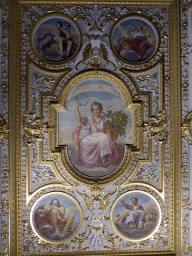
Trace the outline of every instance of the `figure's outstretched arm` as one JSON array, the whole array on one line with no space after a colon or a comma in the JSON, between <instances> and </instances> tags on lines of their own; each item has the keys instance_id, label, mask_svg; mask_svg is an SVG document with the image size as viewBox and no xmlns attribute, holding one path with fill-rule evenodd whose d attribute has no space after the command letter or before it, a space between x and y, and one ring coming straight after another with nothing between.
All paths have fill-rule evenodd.
<instances>
[{"instance_id":1,"label":"figure's outstretched arm","mask_svg":"<svg viewBox=\"0 0 192 256\"><path fill-rule=\"evenodd\" d=\"M76 111L75 112L77 121L81 123L84 123L86 121L86 117L82 117L79 110L80 103L78 100L76 103Z\"/></svg>"}]
</instances>

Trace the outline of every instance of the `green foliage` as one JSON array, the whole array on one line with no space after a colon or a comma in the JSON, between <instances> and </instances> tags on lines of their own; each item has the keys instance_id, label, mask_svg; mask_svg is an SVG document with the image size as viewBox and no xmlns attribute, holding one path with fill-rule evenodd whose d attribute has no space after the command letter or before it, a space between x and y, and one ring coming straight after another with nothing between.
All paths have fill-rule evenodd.
<instances>
[{"instance_id":1,"label":"green foliage","mask_svg":"<svg viewBox=\"0 0 192 256\"><path fill-rule=\"evenodd\" d=\"M122 111L116 111L108 110L107 113L104 113L103 116L105 120L105 127L107 128L109 127L113 129L116 134L118 134L118 136L126 136L126 127L128 123L128 116Z\"/></svg>"}]
</instances>

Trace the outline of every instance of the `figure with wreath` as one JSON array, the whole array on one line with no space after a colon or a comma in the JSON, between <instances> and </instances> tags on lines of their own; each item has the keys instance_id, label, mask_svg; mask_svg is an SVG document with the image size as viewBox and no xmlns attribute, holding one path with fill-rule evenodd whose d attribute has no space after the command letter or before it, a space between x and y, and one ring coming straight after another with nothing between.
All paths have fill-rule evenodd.
<instances>
[{"instance_id":1,"label":"figure with wreath","mask_svg":"<svg viewBox=\"0 0 192 256\"><path fill-rule=\"evenodd\" d=\"M78 146L78 157L81 165L88 168L101 167L106 167L111 164L114 164L122 160L123 155L116 141L117 138L115 130L113 128L113 136L108 132L109 125L114 121L105 114L101 115L103 108L102 104L96 101L92 102L90 109L93 115L87 116L82 116L79 109L81 105L80 101L76 100L76 108L75 112L77 121L81 123L81 125L77 127L74 131L72 135L73 140ZM89 134L80 140L80 134L82 129L88 130Z\"/></svg>"}]
</instances>

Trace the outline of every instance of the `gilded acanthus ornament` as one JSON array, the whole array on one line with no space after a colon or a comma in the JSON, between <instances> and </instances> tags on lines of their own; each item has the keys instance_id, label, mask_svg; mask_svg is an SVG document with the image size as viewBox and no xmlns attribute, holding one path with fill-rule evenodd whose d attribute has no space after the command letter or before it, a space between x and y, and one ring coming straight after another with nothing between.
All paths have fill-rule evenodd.
<instances>
[{"instance_id":1,"label":"gilded acanthus ornament","mask_svg":"<svg viewBox=\"0 0 192 256\"><path fill-rule=\"evenodd\" d=\"M47 133L48 125L43 123L43 118L38 117L34 114L32 113L26 112L23 118L23 119L22 123L24 127L23 130L24 131L23 138L24 143L25 143L28 145L34 145L36 141L39 141L43 139L43 134L46 133Z\"/></svg>"},{"instance_id":2,"label":"gilded acanthus ornament","mask_svg":"<svg viewBox=\"0 0 192 256\"><path fill-rule=\"evenodd\" d=\"M167 127L168 118L165 109L157 114L157 116L153 115L151 116L150 121L144 124L145 127L144 132L148 132L150 138L155 137L157 138L157 141L161 142L165 142L167 138L168 134Z\"/></svg>"},{"instance_id":3,"label":"gilded acanthus ornament","mask_svg":"<svg viewBox=\"0 0 192 256\"><path fill-rule=\"evenodd\" d=\"M189 112L185 118L185 119L182 126L182 130L183 136L186 140L187 142L191 144L192 142L192 123L191 125L192 117L192 111L190 112Z\"/></svg>"},{"instance_id":4,"label":"gilded acanthus ornament","mask_svg":"<svg viewBox=\"0 0 192 256\"><path fill-rule=\"evenodd\" d=\"M82 7L80 6L73 8L73 12L75 19L76 21L76 19L80 21L82 20L85 22L85 26L87 30L88 31L97 30L101 32L105 31L106 27L108 22L115 22L113 21L117 20L117 14L115 8L108 7L106 8L101 8L97 5L95 4L92 8L88 7Z\"/></svg>"},{"instance_id":5,"label":"gilded acanthus ornament","mask_svg":"<svg viewBox=\"0 0 192 256\"><path fill-rule=\"evenodd\" d=\"M93 46L90 41L85 47L83 51L83 59L78 62L76 66L76 69L78 69L78 67L81 63L91 67L92 68L97 70L100 69L105 68L105 65L111 64L114 68L114 70L116 70L116 66L114 64L110 59L109 61L108 51L104 43L100 43L100 47L94 46Z\"/></svg>"}]
</instances>

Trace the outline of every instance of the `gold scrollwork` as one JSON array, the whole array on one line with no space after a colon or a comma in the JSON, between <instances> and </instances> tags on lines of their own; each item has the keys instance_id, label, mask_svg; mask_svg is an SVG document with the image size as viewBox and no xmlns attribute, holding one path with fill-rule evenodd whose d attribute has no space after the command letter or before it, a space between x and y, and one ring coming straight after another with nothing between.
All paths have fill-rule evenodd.
<instances>
[{"instance_id":1,"label":"gold scrollwork","mask_svg":"<svg viewBox=\"0 0 192 256\"><path fill-rule=\"evenodd\" d=\"M192 253L192 246L191 246L186 243L184 243L183 250L185 253L186 254L188 255L191 251Z\"/></svg>"},{"instance_id":2,"label":"gold scrollwork","mask_svg":"<svg viewBox=\"0 0 192 256\"><path fill-rule=\"evenodd\" d=\"M23 119L22 123L24 127L23 129L24 133L23 136L23 140L26 145L34 145L35 142L43 139L43 133L47 133L48 125L43 123L43 119L34 115L33 113L26 112L23 117Z\"/></svg>"},{"instance_id":3,"label":"gold scrollwork","mask_svg":"<svg viewBox=\"0 0 192 256\"><path fill-rule=\"evenodd\" d=\"M1 256L8 256L8 249L4 249L6 250L1 251Z\"/></svg>"},{"instance_id":4,"label":"gold scrollwork","mask_svg":"<svg viewBox=\"0 0 192 256\"><path fill-rule=\"evenodd\" d=\"M110 244L110 246L104 246L104 248L116 249L118 244L116 242L118 239L120 243L121 242L124 240L118 236L114 236L113 234L108 234L108 236L106 238L107 240Z\"/></svg>"},{"instance_id":5,"label":"gold scrollwork","mask_svg":"<svg viewBox=\"0 0 192 256\"><path fill-rule=\"evenodd\" d=\"M186 116L181 128L182 128L182 131L183 135L187 142L191 144L192 142L192 131L191 127L192 115L192 111L188 113L187 116Z\"/></svg>"},{"instance_id":6,"label":"gold scrollwork","mask_svg":"<svg viewBox=\"0 0 192 256\"><path fill-rule=\"evenodd\" d=\"M165 110L164 110L160 112L159 112L157 116L152 115L149 121L149 122L144 124L145 128L144 132L148 131L150 139L151 138L157 136L157 140L160 142L166 142L167 137L168 135L167 126L168 118Z\"/></svg>"},{"instance_id":7,"label":"gold scrollwork","mask_svg":"<svg viewBox=\"0 0 192 256\"><path fill-rule=\"evenodd\" d=\"M76 189L76 192L81 196L84 198L84 203L89 212L93 211L93 206L91 204L93 201L101 201L99 202L103 204L100 207L101 211L104 212L105 212L105 211L109 205L110 203L110 197L114 195L117 191L117 187L116 186L116 190L112 192L108 192L108 194L102 199L100 198L103 198L99 195L98 194L99 191L101 191L101 188L96 186L94 187L92 187L91 191L94 191L94 195L95 194L92 198L92 200L90 204L90 197L85 193L86 192L82 193Z\"/></svg>"},{"instance_id":8,"label":"gold scrollwork","mask_svg":"<svg viewBox=\"0 0 192 256\"><path fill-rule=\"evenodd\" d=\"M77 244L75 248L74 246L73 249L84 250L84 251L89 249L89 247L84 247L83 249L83 244L85 241L86 239L87 241L87 237L83 238L83 235L78 235L81 237L77 238L79 237L73 237L75 238L71 240L71 242Z\"/></svg>"},{"instance_id":9,"label":"gold scrollwork","mask_svg":"<svg viewBox=\"0 0 192 256\"><path fill-rule=\"evenodd\" d=\"M78 69L78 67L82 62L84 65L89 58L90 60L87 64L87 65L89 64L91 68L92 68L96 70L101 69L106 67L104 66L106 65L102 64L101 59L103 59L106 63L107 64L112 64L115 69L114 72L116 69L116 68L113 62L109 60L108 55L108 53L107 49L104 44L101 43L100 46L100 48L96 47L92 47L91 43L89 42L86 46L83 52L83 60L79 61L76 66L76 69Z\"/></svg>"},{"instance_id":10,"label":"gold scrollwork","mask_svg":"<svg viewBox=\"0 0 192 256\"><path fill-rule=\"evenodd\" d=\"M8 134L9 130L7 123L4 117L2 116L4 115L0 115L0 142L2 143L6 138Z\"/></svg>"}]
</instances>

